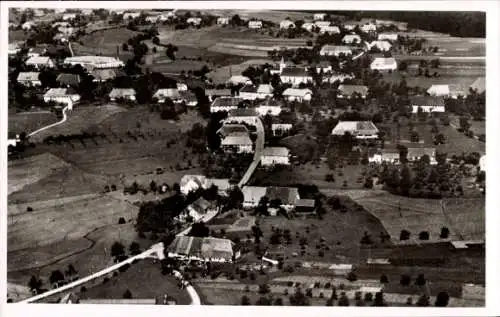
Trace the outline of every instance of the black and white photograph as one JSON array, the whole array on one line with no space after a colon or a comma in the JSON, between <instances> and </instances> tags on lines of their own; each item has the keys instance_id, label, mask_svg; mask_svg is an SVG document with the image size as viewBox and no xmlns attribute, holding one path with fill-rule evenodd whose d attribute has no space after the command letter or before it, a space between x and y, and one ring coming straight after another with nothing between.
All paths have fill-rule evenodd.
<instances>
[{"instance_id":1,"label":"black and white photograph","mask_svg":"<svg viewBox=\"0 0 500 317\"><path fill-rule=\"evenodd\" d=\"M222 0L217 7L173 7L159 1L142 8L107 2L81 7L63 1L43 7L10 2L1 28L9 42L1 45L9 66L2 67L5 89L6 165L6 303L144 305L291 306L344 307L478 308L486 306L486 281L486 173L496 161L486 159L487 12L483 10L454 11L460 4L441 10L348 9L295 9L292 5L273 9L225 7ZM490 118L494 126L499 118Z\"/></svg>"}]
</instances>

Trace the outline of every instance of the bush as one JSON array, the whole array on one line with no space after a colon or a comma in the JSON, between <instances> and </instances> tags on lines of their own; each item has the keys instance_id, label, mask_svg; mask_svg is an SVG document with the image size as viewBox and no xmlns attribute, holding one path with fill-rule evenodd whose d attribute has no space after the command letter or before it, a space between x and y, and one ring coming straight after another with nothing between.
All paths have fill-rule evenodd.
<instances>
[{"instance_id":1,"label":"bush","mask_svg":"<svg viewBox=\"0 0 500 317\"><path fill-rule=\"evenodd\" d=\"M370 302L373 301L373 297L372 293L365 293L364 297L364 301L366 302Z\"/></svg>"},{"instance_id":2,"label":"bush","mask_svg":"<svg viewBox=\"0 0 500 317\"><path fill-rule=\"evenodd\" d=\"M423 274L419 274L416 279L415 281L415 285L420 286L421 286L425 285L426 281L426 280Z\"/></svg>"},{"instance_id":3,"label":"bush","mask_svg":"<svg viewBox=\"0 0 500 317\"><path fill-rule=\"evenodd\" d=\"M388 275L382 274L380 278L380 283L384 284L389 283L389 280L387 276Z\"/></svg>"},{"instance_id":4,"label":"bush","mask_svg":"<svg viewBox=\"0 0 500 317\"><path fill-rule=\"evenodd\" d=\"M118 223L119 224L125 224L126 222L124 218L125 217L120 217Z\"/></svg>"},{"instance_id":5,"label":"bush","mask_svg":"<svg viewBox=\"0 0 500 317\"><path fill-rule=\"evenodd\" d=\"M427 231L423 231L419 233L419 239L422 240L429 240L429 233Z\"/></svg>"},{"instance_id":6,"label":"bush","mask_svg":"<svg viewBox=\"0 0 500 317\"><path fill-rule=\"evenodd\" d=\"M109 278L107 277L104 278L102 283L105 284L109 282Z\"/></svg>"},{"instance_id":7,"label":"bush","mask_svg":"<svg viewBox=\"0 0 500 317\"><path fill-rule=\"evenodd\" d=\"M26 211L27 209L27 212L32 212L33 210L33 208L31 207L27 207Z\"/></svg>"},{"instance_id":8,"label":"bush","mask_svg":"<svg viewBox=\"0 0 500 317\"><path fill-rule=\"evenodd\" d=\"M440 238L443 239L447 239L449 236L450 232L448 228L446 227L442 227L441 229Z\"/></svg>"},{"instance_id":9,"label":"bush","mask_svg":"<svg viewBox=\"0 0 500 317\"><path fill-rule=\"evenodd\" d=\"M411 282L411 277L409 275L405 274L404 274L401 276L400 283L403 286L409 286Z\"/></svg>"},{"instance_id":10,"label":"bush","mask_svg":"<svg viewBox=\"0 0 500 317\"><path fill-rule=\"evenodd\" d=\"M312 297L312 289L310 288L309 287L306 291L305 295L308 297Z\"/></svg>"},{"instance_id":11,"label":"bush","mask_svg":"<svg viewBox=\"0 0 500 317\"><path fill-rule=\"evenodd\" d=\"M400 241L407 240L410 238L411 233L407 230L401 230L400 235Z\"/></svg>"},{"instance_id":12,"label":"bush","mask_svg":"<svg viewBox=\"0 0 500 317\"><path fill-rule=\"evenodd\" d=\"M357 280L357 276L354 272L350 271L352 272L349 272L346 278L348 281L353 282Z\"/></svg>"}]
</instances>

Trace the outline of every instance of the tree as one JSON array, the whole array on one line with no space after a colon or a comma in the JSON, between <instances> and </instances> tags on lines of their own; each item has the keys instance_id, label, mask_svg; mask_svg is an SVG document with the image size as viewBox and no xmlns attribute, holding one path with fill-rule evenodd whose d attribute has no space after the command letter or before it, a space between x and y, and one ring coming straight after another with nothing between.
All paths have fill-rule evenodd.
<instances>
[{"instance_id":1,"label":"tree","mask_svg":"<svg viewBox=\"0 0 500 317\"><path fill-rule=\"evenodd\" d=\"M403 274L402 276L401 274L400 284L403 286L409 286L411 282L411 277L409 275L405 274Z\"/></svg>"},{"instance_id":2,"label":"tree","mask_svg":"<svg viewBox=\"0 0 500 317\"><path fill-rule=\"evenodd\" d=\"M58 270L53 270L51 274L49 280L52 285L56 284L56 288L60 282L64 281L64 276L62 272Z\"/></svg>"},{"instance_id":3,"label":"tree","mask_svg":"<svg viewBox=\"0 0 500 317\"><path fill-rule=\"evenodd\" d=\"M268 285L266 284L263 284L259 285L259 291L257 291L261 294L265 294L270 292L270 289Z\"/></svg>"},{"instance_id":4,"label":"tree","mask_svg":"<svg viewBox=\"0 0 500 317\"><path fill-rule=\"evenodd\" d=\"M241 305L243 306L247 306L251 305L251 303L249 297L245 295L243 295L241 299Z\"/></svg>"},{"instance_id":5,"label":"tree","mask_svg":"<svg viewBox=\"0 0 500 317\"><path fill-rule=\"evenodd\" d=\"M274 306L283 306L283 299L280 297L279 297L275 299Z\"/></svg>"},{"instance_id":6,"label":"tree","mask_svg":"<svg viewBox=\"0 0 500 317\"><path fill-rule=\"evenodd\" d=\"M353 282L357 280L357 276L354 272L350 271L352 272L349 272L346 279L351 282Z\"/></svg>"},{"instance_id":7,"label":"tree","mask_svg":"<svg viewBox=\"0 0 500 317\"><path fill-rule=\"evenodd\" d=\"M450 232L448 228L446 227L442 227L441 229L440 238L443 239L447 239L449 236Z\"/></svg>"},{"instance_id":8,"label":"tree","mask_svg":"<svg viewBox=\"0 0 500 317\"><path fill-rule=\"evenodd\" d=\"M271 301L267 298L262 296L263 297L260 297L256 303L257 306L269 306L271 305Z\"/></svg>"},{"instance_id":9,"label":"tree","mask_svg":"<svg viewBox=\"0 0 500 317\"><path fill-rule=\"evenodd\" d=\"M380 283L385 284L389 283L389 280L386 274L382 274L380 278Z\"/></svg>"},{"instance_id":10,"label":"tree","mask_svg":"<svg viewBox=\"0 0 500 317\"><path fill-rule=\"evenodd\" d=\"M122 50L124 51L128 51L129 49L128 44L127 43L123 43L122 46Z\"/></svg>"},{"instance_id":11,"label":"tree","mask_svg":"<svg viewBox=\"0 0 500 317\"><path fill-rule=\"evenodd\" d=\"M74 276L78 273L72 264L69 264L67 269L65 273L66 276L71 280L73 277Z\"/></svg>"},{"instance_id":12,"label":"tree","mask_svg":"<svg viewBox=\"0 0 500 317\"><path fill-rule=\"evenodd\" d=\"M131 294L130 290L127 289L123 294L123 299L132 299L132 292Z\"/></svg>"},{"instance_id":13,"label":"tree","mask_svg":"<svg viewBox=\"0 0 500 317\"><path fill-rule=\"evenodd\" d=\"M141 253L140 247L139 243L135 242L133 242L130 244L129 251L131 255L136 255Z\"/></svg>"},{"instance_id":14,"label":"tree","mask_svg":"<svg viewBox=\"0 0 500 317\"><path fill-rule=\"evenodd\" d=\"M153 179L150 184L150 189L152 192L156 192L158 188L157 185Z\"/></svg>"},{"instance_id":15,"label":"tree","mask_svg":"<svg viewBox=\"0 0 500 317\"><path fill-rule=\"evenodd\" d=\"M419 233L419 239L422 240L429 240L429 233L427 231L423 231Z\"/></svg>"},{"instance_id":16,"label":"tree","mask_svg":"<svg viewBox=\"0 0 500 317\"><path fill-rule=\"evenodd\" d=\"M115 258L115 262L119 257L121 257L125 255L125 248L121 243L117 242L116 242L112 245L111 250L111 256Z\"/></svg>"},{"instance_id":17,"label":"tree","mask_svg":"<svg viewBox=\"0 0 500 317\"><path fill-rule=\"evenodd\" d=\"M447 292L442 291L441 293L440 291L436 297L435 306L438 307L445 307L448 305L449 299L450 298Z\"/></svg>"},{"instance_id":18,"label":"tree","mask_svg":"<svg viewBox=\"0 0 500 317\"><path fill-rule=\"evenodd\" d=\"M193 223L191 230L189 234L190 236L199 237L208 237L209 235L210 230L209 229L203 222Z\"/></svg>"},{"instance_id":19,"label":"tree","mask_svg":"<svg viewBox=\"0 0 500 317\"><path fill-rule=\"evenodd\" d=\"M32 292L34 292L38 293L41 287L42 283L42 281L38 278L35 276L31 276L31 278L28 284L28 286Z\"/></svg>"},{"instance_id":20,"label":"tree","mask_svg":"<svg viewBox=\"0 0 500 317\"><path fill-rule=\"evenodd\" d=\"M460 128L462 131L468 131L470 129L470 125L469 121L467 117L462 116L462 117L459 118L459 122Z\"/></svg>"},{"instance_id":21,"label":"tree","mask_svg":"<svg viewBox=\"0 0 500 317\"><path fill-rule=\"evenodd\" d=\"M374 301L373 306L380 307L386 306L386 304L383 296L383 292L378 292L375 294L375 298Z\"/></svg>"},{"instance_id":22,"label":"tree","mask_svg":"<svg viewBox=\"0 0 500 317\"><path fill-rule=\"evenodd\" d=\"M340 297L338 301L338 306L348 306L350 305L349 300L345 292L342 292Z\"/></svg>"},{"instance_id":23,"label":"tree","mask_svg":"<svg viewBox=\"0 0 500 317\"><path fill-rule=\"evenodd\" d=\"M419 274L415 280L415 285L420 286L421 286L425 285L426 281L426 280L423 274Z\"/></svg>"},{"instance_id":24,"label":"tree","mask_svg":"<svg viewBox=\"0 0 500 317\"><path fill-rule=\"evenodd\" d=\"M422 294L418 299L416 303L417 306L422 307L426 307L430 305L429 299L430 300L429 296L425 294Z\"/></svg>"}]
</instances>

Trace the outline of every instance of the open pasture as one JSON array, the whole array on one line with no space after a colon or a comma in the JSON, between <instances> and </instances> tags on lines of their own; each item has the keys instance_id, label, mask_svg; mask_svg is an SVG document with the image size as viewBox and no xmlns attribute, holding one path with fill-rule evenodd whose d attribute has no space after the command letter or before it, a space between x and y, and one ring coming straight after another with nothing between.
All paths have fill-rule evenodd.
<instances>
[{"instance_id":1,"label":"open pasture","mask_svg":"<svg viewBox=\"0 0 500 317\"><path fill-rule=\"evenodd\" d=\"M140 33L138 32L132 31L124 27L114 28L95 31L82 37L78 43L72 43L72 47L76 55L92 54L108 56L115 56L118 50L120 57L132 56L132 52L124 51L122 49L122 44L127 42L128 39Z\"/></svg>"},{"instance_id":2,"label":"open pasture","mask_svg":"<svg viewBox=\"0 0 500 317\"><path fill-rule=\"evenodd\" d=\"M28 134L38 129L58 121L57 117L54 113L47 111L41 111L39 112L22 112L14 114L10 114L8 117L8 131L18 134L25 131L27 135Z\"/></svg>"}]
</instances>

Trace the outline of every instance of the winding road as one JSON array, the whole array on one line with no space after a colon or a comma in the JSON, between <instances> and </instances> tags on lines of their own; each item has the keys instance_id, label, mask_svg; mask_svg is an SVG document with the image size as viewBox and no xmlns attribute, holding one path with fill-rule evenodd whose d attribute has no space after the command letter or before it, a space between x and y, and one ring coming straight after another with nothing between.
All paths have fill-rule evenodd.
<instances>
[{"instance_id":1,"label":"winding road","mask_svg":"<svg viewBox=\"0 0 500 317\"><path fill-rule=\"evenodd\" d=\"M66 106L62 111L63 117L61 120L55 123L48 125L28 134L28 137L38 134L38 133L48 129L66 122L67 118L67 114L68 106Z\"/></svg>"},{"instance_id":2,"label":"winding road","mask_svg":"<svg viewBox=\"0 0 500 317\"><path fill-rule=\"evenodd\" d=\"M261 160L262 151L264 147L265 138L265 134L264 127L259 117L256 120L257 136L255 149L253 162L252 162L242 178L238 184L240 188L246 184L249 180L255 170L258 166Z\"/></svg>"}]
</instances>

